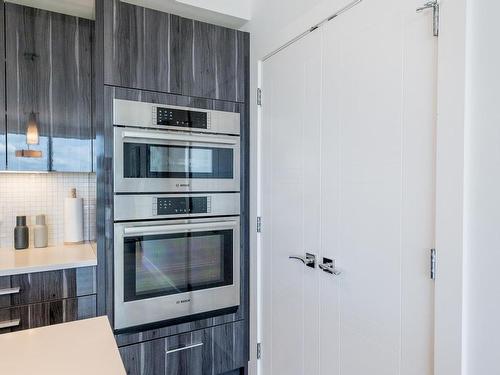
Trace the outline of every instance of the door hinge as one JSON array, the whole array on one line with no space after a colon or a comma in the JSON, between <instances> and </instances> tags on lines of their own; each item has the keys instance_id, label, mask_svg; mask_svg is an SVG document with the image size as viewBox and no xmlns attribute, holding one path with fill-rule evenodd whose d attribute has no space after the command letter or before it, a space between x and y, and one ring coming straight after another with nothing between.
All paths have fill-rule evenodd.
<instances>
[{"instance_id":1,"label":"door hinge","mask_svg":"<svg viewBox=\"0 0 500 375\"><path fill-rule=\"evenodd\" d=\"M433 280L437 279L436 278L436 249L431 249L430 262L430 278Z\"/></svg>"},{"instance_id":2,"label":"door hinge","mask_svg":"<svg viewBox=\"0 0 500 375\"><path fill-rule=\"evenodd\" d=\"M257 359L261 359L262 354L261 347L261 343L257 343Z\"/></svg>"},{"instance_id":3,"label":"door hinge","mask_svg":"<svg viewBox=\"0 0 500 375\"><path fill-rule=\"evenodd\" d=\"M422 6L423 7L417 8L417 12L421 12L428 9L432 9L433 11L433 35L437 37L439 36L440 22L440 4L438 0L431 0L427 2Z\"/></svg>"},{"instance_id":4,"label":"door hinge","mask_svg":"<svg viewBox=\"0 0 500 375\"><path fill-rule=\"evenodd\" d=\"M257 233L261 233L262 227L262 220L260 216L258 217L257 218L256 224L257 232Z\"/></svg>"},{"instance_id":5,"label":"door hinge","mask_svg":"<svg viewBox=\"0 0 500 375\"><path fill-rule=\"evenodd\" d=\"M259 88L257 88L257 105L260 106L262 105L262 90Z\"/></svg>"}]
</instances>

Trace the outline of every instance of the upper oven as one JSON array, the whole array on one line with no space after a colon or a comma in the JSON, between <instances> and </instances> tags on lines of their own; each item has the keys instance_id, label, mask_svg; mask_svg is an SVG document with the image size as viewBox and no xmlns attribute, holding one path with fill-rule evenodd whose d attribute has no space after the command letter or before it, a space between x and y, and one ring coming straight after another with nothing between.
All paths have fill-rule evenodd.
<instances>
[{"instance_id":1,"label":"upper oven","mask_svg":"<svg viewBox=\"0 0 500 375\"><path fill-rule=\"evenodd\" d=\"M115 193L235 192L240 191L240 114L236 113L114 99L114 179Z\"/></svg>"},{"instance_id":2,"label":"upper oven","mask_svg":"<svg viewBox=\"0 0 500 375\"><path fill-rule=\"evenodd\" d=\"M116 193L147 192L236 192L240 190L240 138L236 136L192 133L133 128L114 127L114 181Z\"/></svg>"}]
</instances>

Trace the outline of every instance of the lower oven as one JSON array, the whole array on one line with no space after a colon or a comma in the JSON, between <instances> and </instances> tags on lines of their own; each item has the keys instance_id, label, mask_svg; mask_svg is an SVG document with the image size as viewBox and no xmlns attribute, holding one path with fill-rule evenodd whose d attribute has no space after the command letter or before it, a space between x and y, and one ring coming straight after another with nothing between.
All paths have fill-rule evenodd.
<instances>
[{"instance_id":1,"label":"lower oven","mask_svg":"<svg viewBox=\"0 0 500 375\"><path fill-rule=\"evenodd\" d=\"M115 223L114 230L115 326L117 330L179 318L197 314L236 307L240 305L240 218L235 216L231 217L156 221Z\"/></svg>"}]
</instances>

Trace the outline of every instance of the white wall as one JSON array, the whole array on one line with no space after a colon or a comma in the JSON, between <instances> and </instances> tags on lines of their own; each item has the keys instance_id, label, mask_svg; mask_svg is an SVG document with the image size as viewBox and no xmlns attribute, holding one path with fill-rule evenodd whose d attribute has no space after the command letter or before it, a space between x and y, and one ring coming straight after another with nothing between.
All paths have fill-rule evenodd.
<instances>
[{"instance_id":1,"label":"white wall","mask_svg":"<svg viewBox=\"0 0 500 375\"><path fill-rule=\"evenodd\" d=\"M326 17L334 13L341 8L353 0L296 0L292 1L274 0L252 0L251 5L250 22L242 28L252 33L252 45L254 56L260 58L295 36Z\"/></svg>"},{"instance_id":2,"label":"white wall","mask_svg":"<svg viewBox=\"0 0 500 375\"><path fill-rule=\"evenodd\" d=\"M464 375L484 374L493 375L500 374L500 363L498 359L498 349L500 345L500 93L500 24L497 19L500 12L500 2L496 0L477 0L468 2L467 17L467 72L465 170L465 216L464 225L465 231L464 278L464 317L463 321L464 333L463 347L464 357Z\"/></svg>"}]
</instances>

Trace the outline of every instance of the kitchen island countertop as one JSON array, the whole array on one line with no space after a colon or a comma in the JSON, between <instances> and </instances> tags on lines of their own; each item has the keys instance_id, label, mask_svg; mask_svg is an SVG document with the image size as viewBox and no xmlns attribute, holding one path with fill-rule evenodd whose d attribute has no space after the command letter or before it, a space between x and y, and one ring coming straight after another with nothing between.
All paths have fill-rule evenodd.
<instances>
[{"instance_id":1,"label":"kitchen island countertop","mask_svg":"<svg viewBox=\"0 0 500 375\"><path fill-rule=\"evenodd\" d=\"M0 374L19 375L33 374L42 375L90 375L121 375L126 373L107 317L94 318L5 334L0 335Z\"/></svg>"}]
</instances>

